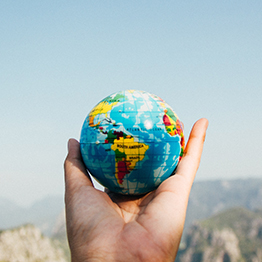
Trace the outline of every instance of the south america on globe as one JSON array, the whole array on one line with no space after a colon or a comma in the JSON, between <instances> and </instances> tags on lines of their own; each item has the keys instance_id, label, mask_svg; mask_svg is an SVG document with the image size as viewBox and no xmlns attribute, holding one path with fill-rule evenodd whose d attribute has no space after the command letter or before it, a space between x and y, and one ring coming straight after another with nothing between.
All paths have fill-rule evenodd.
<instances>
[{"instance_id":1,"label":"south america on globe","mask_svg":"<svg viewBox=\"0 0 262 262\"><path fill-rule=\"evenodd\" d=\"M132 90L127 90L115 93L107 97L97 104L91 111L86 118L82 127L80 141L80 146L82 157L87 169L98 182L111 191L118 193L131 195L142 194L149 192L155 189L166 179L172 174L183 154L185 142L183 132L182 125L178 117L171 107L163 100L157 96L144 91Z\"/></svg>"}]
</instances>

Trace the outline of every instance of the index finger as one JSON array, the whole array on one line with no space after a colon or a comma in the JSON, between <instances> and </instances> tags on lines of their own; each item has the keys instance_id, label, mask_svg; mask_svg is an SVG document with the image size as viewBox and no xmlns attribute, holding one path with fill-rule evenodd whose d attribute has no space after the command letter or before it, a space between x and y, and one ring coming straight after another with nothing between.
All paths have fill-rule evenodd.
<instances>
[{"instance_id":1,"label":"index finger","mask_svg":"<svg viewBox=\"0 0 262 262\"><path fill-rule=\"evenodd\" d=\"M185 149L184 154L177 168L176 173L183 176L192 184L199 166L204 144L206 133L206 132L208 125L208 120L203 118L203 119L198 120L194 125L191 132Z\"/></svg>"}]
</instances>

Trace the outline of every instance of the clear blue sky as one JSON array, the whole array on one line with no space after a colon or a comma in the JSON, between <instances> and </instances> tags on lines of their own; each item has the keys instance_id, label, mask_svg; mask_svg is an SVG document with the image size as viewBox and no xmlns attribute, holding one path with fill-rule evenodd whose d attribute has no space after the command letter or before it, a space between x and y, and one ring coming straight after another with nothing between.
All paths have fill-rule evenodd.
<instances>
[{"instance_id":1,"label":"clear blue sky","mask_svg":"<svg viewBox=\"0 0 262 262\"><path fill-rule=\"evenodd\" d=\"M84 119L94 105L106 96L116 91L128 89L144 90L160 96L170 104L185 124L185 133L187 137L195 120L205 116L210 122L202 161L196 180L225 179L262 177L262 51L262 0L203 1L117 1L14 1L2 0L0 4L0 124L0 197L5 197L25 206L47 195L63 194L63 161L65 157L67 140L71 137L79 138L80 130Z\"/></svg>"}]
</instances>

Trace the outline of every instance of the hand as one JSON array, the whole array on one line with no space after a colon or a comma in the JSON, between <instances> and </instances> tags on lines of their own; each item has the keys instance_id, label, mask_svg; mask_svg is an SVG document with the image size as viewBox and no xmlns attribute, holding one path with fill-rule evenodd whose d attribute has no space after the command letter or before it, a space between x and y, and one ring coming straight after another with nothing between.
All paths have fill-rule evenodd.
<instances>
[{"instance_id":1,"label":"hand","mask_svg":"<svg viewBox=\"0 0 262 262\"><path fill-rule=\"evenodd\" d=\"M68 143L68 155L65 161L65 182L66 188L65 195L66 211L67 231L71 254L72 262L93 261L122 261L126 262L131 261L148 261L152 262L169 261L174 261L177 253L183 229L189 195L193 181L199 165L207 127L209 122L205 119L200 119L193 127L183 156L176 170L176 174L167 179L154 191L142 196L125 196L113 193L100 191L94 188L86 169L82 161L79 144L76 140L70 139Z\"/></svg>"}]
</instances>

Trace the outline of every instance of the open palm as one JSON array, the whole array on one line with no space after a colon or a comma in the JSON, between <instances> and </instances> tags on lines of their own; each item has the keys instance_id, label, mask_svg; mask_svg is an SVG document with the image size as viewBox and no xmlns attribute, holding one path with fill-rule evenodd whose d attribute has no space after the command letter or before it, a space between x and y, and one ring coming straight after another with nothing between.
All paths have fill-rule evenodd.
<instances>
[{"instance_id":1,"label":"open palm","mask_svg":"<svg viewBox=\"0 0 262 262\"><path fill-rule=\"evenodd\" d=\"M174 261L182 234L185 218L188 199L192 184L199 164L208 123L206 119L201 119L194 124L183 156L176 170L176 174L167 179L154 191L142 196L126 196L109 192L103 192L94 188L83 163L80 152L79 144L76 140L70 139L68 144L69 150L68 155L65 161L65 177L66 191L65 195L67 228L68 238L73 262L94 261Z\"/></svg>"}]
</instances>

